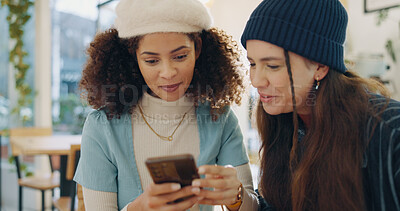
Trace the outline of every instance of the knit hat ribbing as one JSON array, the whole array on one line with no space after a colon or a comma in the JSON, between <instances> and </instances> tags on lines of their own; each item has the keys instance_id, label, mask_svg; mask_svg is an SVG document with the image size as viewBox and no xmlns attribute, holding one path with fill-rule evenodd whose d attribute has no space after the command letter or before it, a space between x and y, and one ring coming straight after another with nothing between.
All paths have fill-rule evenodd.
<instances>
[{"instance_id":1,"label":"knit hat ribbing","mask_svg":"<svg viewBox=\"0 0 400 211\"><path fill-rule=\"evenodd\" d=\"M347 70L344 64L344 50L343 45L345 40L347 23L348 19L346 10L338 0L263 0L260 4L253 12L250 17L241 38L242 45L246 48L246 40L260 40L268 42L300 55L311 60L328 66L343 73Z\"/></svg>"},{"instance_id":2,"label":"knit hat ribbing","mask_svg":"<svg viewBox=\"0 0 400 211\"><path fill-rule=\"evenodd\" d=\"M201 32L203 29L208 30L211 26L213 21L209 11L200 1L196 0L121 0L116 7L116 18L114 24L120 38L127 38L147 34L159 32L180 32L184 33Z\"/></svg>"}]
</instances>

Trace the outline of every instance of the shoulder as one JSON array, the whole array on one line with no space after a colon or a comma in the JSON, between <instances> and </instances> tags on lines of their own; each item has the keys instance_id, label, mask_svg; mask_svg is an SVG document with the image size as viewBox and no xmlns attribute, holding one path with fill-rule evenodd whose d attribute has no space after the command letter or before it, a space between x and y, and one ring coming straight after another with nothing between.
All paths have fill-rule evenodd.
<instances>
[{"instance_id":1,"label":"shoulder","mask_svg":"<svg viewBox=\"0 0 400 211\"><path fill-rule=\"evenodd\" d=\"M102 127L103 127L107 125L113 125L123 123L127 123L127 121L130 121L130 114L129 112L125 112L121 114L117 119L117 117L111 118L113 119L108 119L106 112L107 111L101 110L92 110L88 115L85 122L85 126Z\"/></svg>"},{"instance_id":2,"label":"shoulder","mask_svg":"<svg viewBox=\"0 0 400 211\"><path fill-rule=\"evenodd\" d=\"M400 144L400 102L378 95L372 95L370 99L369 98L369 103L372 109L372 112L367 121L366 126L367 130L366 132L366 136L368 143L369 148L372 153L377 153L390 156L392 155L395 149L399 148Z\"/></svg>"},{"instance_id":3,"label":"shoulder","mask_svg":"<svg viewBox=\"0 0 400 211\"><path fill-rule=\"evenodd\" d=\"M375 111L374 115L370 115L369 122L372 122L373 119L379 123L382 124L387 127L391 128L400 132L400 102L393 99L390 99L380 95L371 95L370 100L369 98L369 103L373 111Z\"/></svg>"},{"instance_id":4,"label":"shoulder","mask_svg":"<svg viewBox=\"0 0 400 211\"><path fill-rule=\"evenodd\" d=\"M100 110L92 110L88 115L86 118L84 125L83 132L84 135L85 133L85 131L96 129L105 125L109 122L106 115L104 111Z\"/></svg>"},{"instance_id":5,"label":"shoulder","mask_svg":"<svg viewBox=\"0 0 400 211\"><path fill-rule=\"evenodd\" d=\"M104 110L92 110L88 115L85 122L82 133L82 142L84 143L89 141L92 142L96 142L104 144L108 144L116 142L114 134L120 135L121 134L126 134L125 130L130 129L131 122L130 118L130 114L127 112L122 114L119 118L113 118L108 120L107 115Z\"/></svg>"}]
</instances>

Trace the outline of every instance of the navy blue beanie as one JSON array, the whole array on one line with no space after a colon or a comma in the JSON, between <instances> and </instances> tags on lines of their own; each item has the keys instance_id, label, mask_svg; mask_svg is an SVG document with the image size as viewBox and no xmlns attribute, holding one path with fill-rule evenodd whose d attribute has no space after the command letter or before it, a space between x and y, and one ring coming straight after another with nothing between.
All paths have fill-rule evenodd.
<instances>
[{"instance_id":1,"label":"navy blue beanie","mask_svg":"<svg viewBox=\"0 0 400 211\"><path fill-rule=\"evenodd\" d=\"M246 40L262 40L273 44L295 53L313 61L326 65L333 69L342 73L346 72L346 68L344 64L344 50L343 45L345 40L347 23L348 19L346 10L338 0L263 0L250 16L241 38L242 45L246 48Z\"/></svg>"}]
</instances>

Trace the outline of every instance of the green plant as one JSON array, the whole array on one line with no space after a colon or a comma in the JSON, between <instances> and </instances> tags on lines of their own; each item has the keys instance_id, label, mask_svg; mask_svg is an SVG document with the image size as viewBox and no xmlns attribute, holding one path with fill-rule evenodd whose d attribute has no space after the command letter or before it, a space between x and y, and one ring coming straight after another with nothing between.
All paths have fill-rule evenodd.
<instances>
[{"instance_id":1,"label":"green plant","mask_svg":"<svg viewBox=\"0 0 400 211\"><path fill-rule=\"evenodd\" d=\"M24 27L25 25L31 17L28 12L29 8L33 5L33 2L26 0L1 0L1 7L8 6L9 13L7 17L7 21L9 25L9 35L12 42L13 46L9 53L9 62L12 64L16 71L15 76L15 83L16 89L19 94L17 102L17 105L13 108L11 113L16 114L21 121L23 125L28 121L30 117L26 115L21 114L21 109L25 108L32 104L33 100L33 92L31 87L27 84L25 80L27 71L31 67L25 63L24 59L28 54L24 49L23 34L24 36Z\"/></svg>"},{"instance_id":2,"label":"green plant","mask_svg":"<svg viewBox=\"0 0 400 211\"><path fill-rule=\"evenodd\" d=\"M390 56L393 62L396 63L396 56L395 51L393 46L393 42L390 38L389 41L388 39L385 46L386 50Z\"/></svg>"},{"instance_id":3,"label":"green plant","mask_svg":"<svg viewBox=\"0 0 400 211\"><path fill-rule=\"evenodd\" d=\"M33 172L29 170L26 164L21 162L20 165L20 170L26 177L29 176L33 176ZM4 130L0 130L0 134L4 137L9 137L9 133L10 133L9 129L2 129ZM8 158L8 162L11 164L16 165L14 164L15 160L14 156L9 156ZM14 169L13 171L15 171Z\"/></svg>"},{"instance_id":4,"label":"green plant","mask_svg":"<svg viewBox=\"0 0 400 211\"><path fill-rule=\"evenodd\" d=\"M71 93L67 95L60 97L58 101L60 108L60 112L58 118L53 118L53 125L55 130L65 132L67 131L73 134L81 134L84 122L87 115L90 109L87 105L81 102L79 95Z\"/></svg>"},{"instance_id":5,"label":"green plant","mask_svg":"<svg viewBox=\"0 0 400 211\"><path fill-rule=\"evenodd\" d=\"M33 172L29 170L26 164L24 163L20 163L20 171L26 176L24 177L33 176ZM8 159L8 161L10 164L14 164L15 160L16 159L12 156L11 155Z\"/></svg>"},{"instance_id":6,"label":"green plant","mask_svg":"<svg viewBox=\"0 0 400 211\"><path fill-rule=\"evenodd\" d=\"M385 44L385 48L390 57L394 63L397 63L396 54L393 43L393 41L392 39L388 39ZM380 26L384 21L388 19L389 11L389 9L384 9L379 11L378 10L377 21L377 26ZM398 23L399 31L400 29L400 20Z\"/></svg>"},{"instance_id":7,"label":"green plant","mask_svg":"<svg viewBox=\"0 0 400 211\"><path fill-rule=\"evenodd\" d=\"M389 10L390 9L382 9L384 10L379 10L377 20L377 24L379 27L382 23L383 22L388 18Z\"/></svg>"}]
</instances>

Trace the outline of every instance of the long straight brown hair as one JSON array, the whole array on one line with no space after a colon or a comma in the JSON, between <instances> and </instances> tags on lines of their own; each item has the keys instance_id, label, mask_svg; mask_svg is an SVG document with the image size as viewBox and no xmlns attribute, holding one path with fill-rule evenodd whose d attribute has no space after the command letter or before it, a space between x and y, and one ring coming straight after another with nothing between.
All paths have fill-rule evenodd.
<instances>
[{"instance_id":1,"label":"long straight brown hair","mask_svg":"<svg viewBox=\"0 0 400 211\"><path fill-rule=\"evenodd\" d=\"M365 210L365 206L361 166L363 153L367 145L365 138L366 117L373 112L368 105L369 95L367 91L374 92L378 91L385 95L386 91L379 83L362 78L350 71L343 74L331 69L321 83L318 90L312 89L307 100L311 109L312 120L305 135L299 144L297 138L298 122L295 105L295 101L293 98L294 112L277 115L270 115L265 112L260 101L256 109L256 117L257 127L262 143L260 151L261 165L259 190L269 204L280 210L339 210L350 211ZM287 65L290 79L291 75L290 65ZM293 83L291 79L292 92L294 95ZM284 57L289 61L287 52Z\"/></svg>"}]
</instances>

